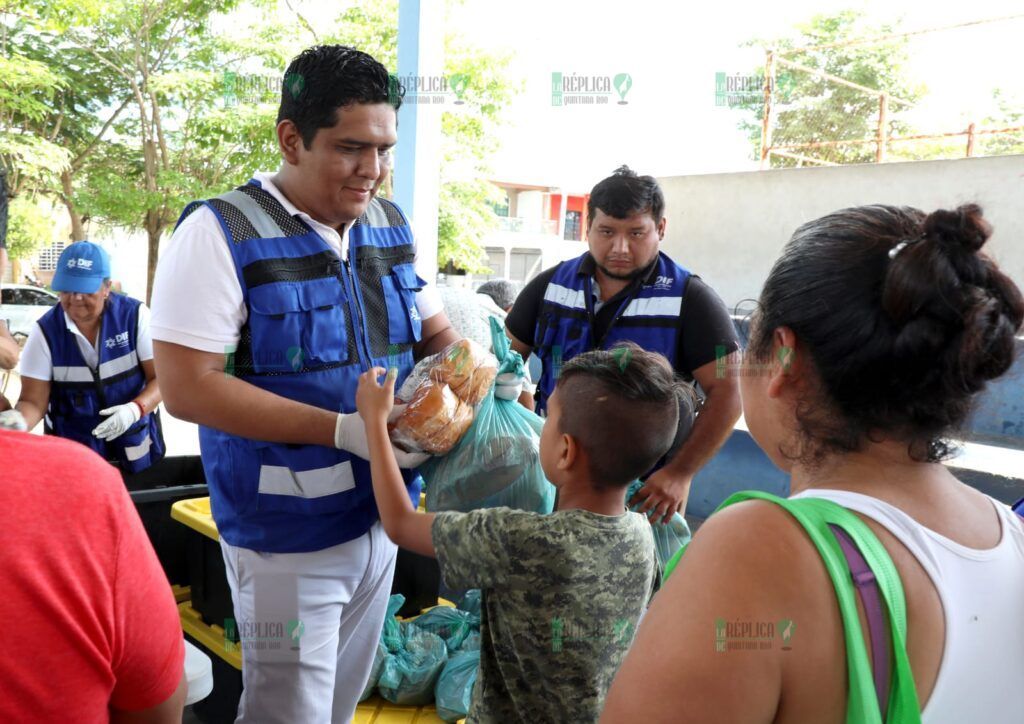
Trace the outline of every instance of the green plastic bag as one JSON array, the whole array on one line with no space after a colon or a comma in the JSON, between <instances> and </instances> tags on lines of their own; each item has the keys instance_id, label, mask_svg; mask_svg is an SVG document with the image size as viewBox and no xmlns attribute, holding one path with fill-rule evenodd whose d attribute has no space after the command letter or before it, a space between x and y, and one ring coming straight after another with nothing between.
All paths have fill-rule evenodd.
<instances>
[{"instance_id":1,"label":"green plastic bag","mask_svg":"<svg viewBox=\"0 0 1024 724\"><path fill-rule=\"evenodd\" d=\"M473 422L461 439L447 455L431 458L418 468L426 483L426 506L429 511L462 511L505 506L516 509L548 514L554 507L555 489L546 479L540 463L539 448L543 420L517 402L495 398L493 386L477 409ZM522 373L523 363L519 354L513 351L501 325L492 318L492 337L495 354L499 361L499 374L510 372Z\"/></svg>"},{"instance_id":2,"label":"green plastic bag","mask_svg":"<svg viewBox=\"0 0 1024 724\"><path fill-rule=\"evenodd\" d=\"M388 651L382 640L378 642L369 678L359 699L360 702L364 701L369 698L377 687L378 683Z\"/></svg>"},{"instance_id":3,"label":"green plastic bag","mask_svg":"<svg viewBox=\"0 0 1024 724\"><path fill-rule=\"evenodd\" d=\"M360 703L369 698L377 687L378 683L388 651L385 641L390 641L396 649L401 643L401 623L397 620L396 615L404 603L405 597L401 594L392 594L389 599L386 611L386 616L373 661L369 678L359 699Z\"/></svg>"},{"instance_id":4,"label":"green plastic bag","mask_svg":"<svg viewBox=\"0 0 1024 724\"><path fill-rule=\"evenodd\" d=\"M386 615L381 635L381 641L389 651L397 650L402 644L401 622L397 618L397 613L405 603L405 597L401 594L394 594L390 596L386 611Z\"/></svg>"},{"instance_id":5,"label":"green plastic bag","mask_svg":"<svg viewBox=\"0 0 1024 724\"><path fill-rule=\"evenodd\" d=\"M444 641L437 635L420 629L412 622L403 622L401 626L402 645L396 649L389 648L378 683L379 692L387 701L404 706L420 706L433 701L435 685L448 660L447 649Z\"/></svg>"},{"instance_id":6,"label":"green plastic bag","mask_svg":"<svg viewBox=\"0 0 1024 724\"><path fill-rule=\"evenodd\" d=\"M676 553L689 543L691 536L691 532L685 519L682 515L675 513L668 523L652 523L651 527L659 568L663 570ZM644 484L638 480L630 484L626 496L627 502ZM638 511L640 504L632 507L631 511Z\"/></svg>"},{"instance_id":7,"label":"green plastic bag","mask_svg":"<svg viewBox=\"0 0 1024 724\"><path fill-rule=\"evenodd\" d=\"M447 722L456 722L466 717L470 708L474 686L478 675L481 653L477 650L459 652L452 656L438 680L435 691L436 708L438 717Z\"/></svg>"},{"instance_id":8,"label":"green plastic bag","mask_svg":"<svg viewBox=\"0 0 1024 724\"><path fill-rule=\"evenodd\" d=\"M464 639L458 650L459 651L479 651L481 647L481 643L482 639L480 631L473 631Z\"/></svg>"},{"instance_id":9,"label":"green plastic bag","mask_svg":"<svg viewBox=\"0 0 1024 724\"><path fill-rule=\"evenodd\" d=\"M457 608L475 615L479 618L481 611L481 607L482 599L480 589L470 589L464 593L462 597L457 604Z\"/></svg>"},{"instance_id":10,"label":"green plastic bag","mask_svg":"<svg viewBox=\"0 0 1024 724\"><path fill-rule=\"evenodd\" d=\"M848 675L847 724L914 724L921 723L920 707L906 650L906 604L900 577L886 549L866 524L856 515L832 501L813 498L783 499L760 490L735 493L719 505L715 512L736 503L752 499L766 500L782 507L800 523L818 550L833 583L843 620ZM857 606L857 595L852 582L850 569L839 543L829 528L830 523L842 528L854 542L875 576L886 610L893 664L891 669L889 695L884 721L880 712ZM665 570L665 580L670 576L685 552L685 546L669 562Z\"/></svg>"},{"instance_id":11,"label":"green plastic bag","mask_svg":"<svg viewBox=\"0 0 1024 724\"><path fill-rule=\"evenodd\" d=\"M467 636L475 629L479 630L479 617L461 610L447 606L437 606L415 618L415 625L421 630L436 634L444 640L449 653L453 652L460 647Z\"/></svg>"}]
</instances>

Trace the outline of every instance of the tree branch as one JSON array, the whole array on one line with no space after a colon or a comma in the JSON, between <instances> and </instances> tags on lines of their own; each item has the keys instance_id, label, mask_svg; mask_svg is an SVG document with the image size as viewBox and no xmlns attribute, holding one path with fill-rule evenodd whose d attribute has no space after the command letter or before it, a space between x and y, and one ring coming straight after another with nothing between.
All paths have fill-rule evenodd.
<instances>
[{"instance_id":1,"label":"tree branch","mask_svg":"<svg viewBox=\"0 0 1024 724\"><path fill-rule=\"evenodd\" d=\"M71 162L72 171L77 171L102 137L119 115L127 106L131 101L130 97L124 100L82 152Z\"/></svg>"}]
</instances>

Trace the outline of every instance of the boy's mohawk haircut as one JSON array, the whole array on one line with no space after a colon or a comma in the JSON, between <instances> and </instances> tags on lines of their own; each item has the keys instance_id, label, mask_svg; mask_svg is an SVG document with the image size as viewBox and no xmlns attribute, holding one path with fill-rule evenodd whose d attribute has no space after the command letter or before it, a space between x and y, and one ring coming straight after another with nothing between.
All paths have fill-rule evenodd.
<instances>
[{"instance_id":1,"label":"boy's mohawk haircut","mask_svg":"<svg viewBox=\"0 0 1024 724\"><path fill-rule=\"evenodd\" d=\"M625 486L651 470L672 446L678 430L681 414L687 432L692 421L693 411L692 393L676 377L667 359L658 354L647 351L628 341L608 351L591 351L575 357L563 366L556 388L560 405L559 431L575 438L587 455L592 481L597 488Z\"/></svg>"}]
</instances>

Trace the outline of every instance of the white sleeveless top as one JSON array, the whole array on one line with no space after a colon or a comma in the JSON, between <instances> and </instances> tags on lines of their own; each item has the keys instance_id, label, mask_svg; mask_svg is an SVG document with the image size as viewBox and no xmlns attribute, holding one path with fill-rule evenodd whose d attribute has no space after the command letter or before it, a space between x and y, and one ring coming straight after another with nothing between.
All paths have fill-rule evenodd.
<instances>
[{"instance_id":1,"label":"white sleeveless top","mask_svg":"<svg viewBox=\"0 0 1024 724\"><path fill-rule=\"evenodd\" d=\"M916 558L935 584L944 610L945 644L937 680L921 718L924 724L963 724L970 721L988 724L1019 724L1024 721L1024 701L1020 694L1024 679L1024 522L1006 506L993 500L1003 530L999 543L993 548L981 550L965 547L917 523L903 511L879 499L852 492L824 489L807 489L792 498L814 497L826 499L869 517L890 531Z\"/></svg>"}]
</instances>

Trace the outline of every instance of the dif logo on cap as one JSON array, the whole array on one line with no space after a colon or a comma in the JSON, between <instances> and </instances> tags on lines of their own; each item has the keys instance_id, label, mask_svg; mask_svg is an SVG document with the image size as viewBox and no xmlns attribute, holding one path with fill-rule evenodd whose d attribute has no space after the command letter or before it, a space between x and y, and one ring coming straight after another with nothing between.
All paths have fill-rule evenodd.
<instances>
[{"instance_id":1,"label":"dif logo on cap","mask_svg":"<svg viewBox=\"0 0 1024 724\"><path fill-rule=\"evenodd\" d=\"M99 291L104 280L110 278L110 265L109 256L103 248L96 244L86 241L71 243L62 253L59 259L51 287L58 292L93 294Z\"/></svg>"}]
</instances>

